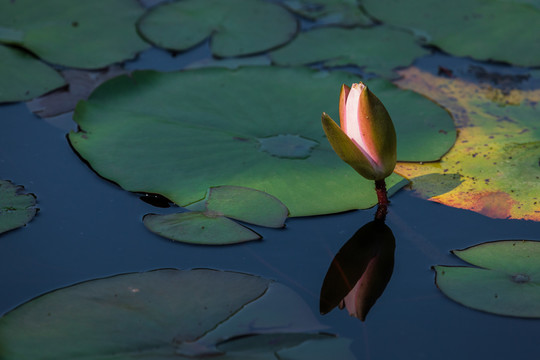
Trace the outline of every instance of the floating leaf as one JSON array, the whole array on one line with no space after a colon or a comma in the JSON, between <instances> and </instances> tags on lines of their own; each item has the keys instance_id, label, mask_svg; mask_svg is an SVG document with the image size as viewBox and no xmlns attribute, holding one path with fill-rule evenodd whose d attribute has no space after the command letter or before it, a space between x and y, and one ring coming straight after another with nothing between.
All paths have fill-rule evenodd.
<instances>
[{"instance_id":1,"label":"floating leaf","mask_svg":"<svg viewBox=\"0 0 540 360\"><path fill-rule=\"evenodd\" d=\"M339 251L334 258L328 270L322 285L320 297L320 314L326 314L338 305L340 309L346 308L350 315L364 321L369 311L382 294L392 275L394 263L395 239L391 229L382 220L376 220L362 226Z\"/></svg>"},{"instance_id":2,"label":"floating leaf","mask_svg":"<svg viewBox=\"0 0 540 360\"><path fill-rule=\"evenodd\" d=\"M455 145L448 154L443 157L440 163L413 164L409 163L397 163L396 172L412 180L414 188L421 192L426 183L415 183L415 179L430 174L450 174L459 175L461 184L449 191L447 184L443 181L437 186L438 178L429 186L436 195L429 199L454 207L472 210L493 218L523 219L540 221L540 168L538 155L540 151L540 130L536 103L540 100L540 90L509 90L504 92L492 87L459 79L436 76L413 67L399 73L404 77L397 82L399 86L413 90L428 96L447 108L454 116L460 133Z\"/></svg>"},{"instance_id":3,"label":"floating leaf","mask_svg":"<svg viewBox=\"0 0 540 360\"><path fill-rule=\"evenodd\" d=\"M540 8L527 4L512 1L490 0L492 1L478 0L440 1L424 0L412 2L405 0L363 0L362 3L368 13L381 21L390 25L406 28L426 38L428 43L434 45L451 54L457 56L465 57L469 56L481 60L489 60L504 61L523 66L540 66L540 32L537 25L540 21Z\"/></svg>"},{"instance_id":4,"label":"floating leaf","mask_svg":"<svg viewBox=\"0 0 540 360\"><path fill-rule=\"evenodd\" d=\"M60 74L50 67L21 50L16 48L0 45L0 103L20 101L28 100L53 90L64 85L64 80Z\"/></svg>"},{"instance_id":5,"label":"floating leaf","mask_svg":"<svg viewBox=\"0 0 540 360\"><path fill-rule=\"evenodd\" d=\"M213 359L277 359L273 352L288 351L296 348L306 358L316 358L321 345L330 348L338 358L352 358L347 342L330 335L316 332L322 328L302 299L283 285L253 275L204 269L185 271L164 269L147 272L127 274L81 283L40 296L8 313L0 319L0 358L24 360L89 358L112 359L139 359L144 360L205 358L211 355Z\"/></svg>"},{"instance_id":6,"label":"floating leaf","mask_svg":"<svg viewBox=\"0 0 540 360\"><path fill-rule=\"evenodd\" d=\"M162 215L154 214L148 214L143 217L143 223L149 230L159 235L172 240L189 243L209 245L219 245L234 244L248 241L261 239L260 235L253 231L223 216L211 216L202 212L186 212L180 213Z\"/></svg>"},{"instance_id":7,"label":"floating leaf","mask_svg":"<svg viewBox=\"0 0 540 360\"><path fill-rule=\"evenodd\" d=\"M283 227L288 214L288 209L276 198L264 192L236 186L221 186L210 188L208 198L206 201L207 211L213 214L218 214L248 223L266 227L279 228Z\"/></svg>"},{"instance_id":8,"label":"floating leaf","mask_svg":"<svg viewBox=\"0 0 540 360\"><path fill-rule=\"evenodd\" d=\"M209 187L224 185L242 186L263 191L277 198L286 205L292 216L309 216L370 207L377 203L373 183L363 179L335 155L324 135L320 122L321 112L337 114L340 84L357 82L358 78L345 72L323 73L303 68L248 67L235 70L210 68L168 73L142 71L110 80L98 88L87 101L78 103L74 118L81 130L68 135L73 147L100 175L113 181L129 191L161 194L182 207L202 199ZM436 160L449 149L455 138L452 120L445 111L428 100L412 92L399 90L393 85L383 80L369 81L370 88L385 104L394 121L398 135L398 159L413 161ZM402 179L394 174L387 182L389 189ZM279 138L286 141L288 152L283 154ZM276 143L268 143L273 136Z\"/></svg>"},{"instance_id":9,"label":"floating leaf","mask_svg":"<svg viewBox=\"0 0 540 360\"><path fill-rule=\"evenodd\" d=\"M524 317L540 318L540 241L508 240L484 243L462 250L454 250L454 254L463 260L480 268L449 266L435 266L436 276L436 284L443 293L454 301L471 308L501 315Z\"/></svg>"},{"instance_id":10,"label":"floating leaf","mask_svg":"<svg viewBox=\"0 0 540 360\"><path fill-rule=\"evenodd\" d=\"M135 26L136 20L145 12L136 0L104 0L80 1L74 4L72 0L51 0L43 1L23 0L11 1L3 0L0 15L0 42L17 45L26 48L41 58L49 62L71 67L84 68L98 68L134 57L136 53L149 47L137 34Z\"/></svg>"},{"instance_id":11,"label":"floating leaf","mask_svg":"<svg viewBox=\"0 0 540 360\"><path fill-rule=\"evenodd\" d=\"M188 207L192 212L163 215L150 214L143 217L143 221L146 227L153 232L173 240L197 244L216 245L233 244L262 238L259 234L227 218L230 218L257 225L276 228L283 227L288 214L288 209L276 198L261 191L235 186L221 186L209 188L207 199L203 200Z\"/></svg>"},{"instance_id":12,"label":"floating leaf","mask_svg":"<svg viewBox=\"0 0 540 360\"><path fill-rule=\"evenodd\" d=\"M0 234L23 226L34 218L37 212L36 206L36 197L32 194L20 194L24 187L14 185L10 182L5 180L0 180Z\"/></svg>"},{"instance_id":13,"label":"floating leaf","mask_svg":"<svg viewBox=\"0 0 540 360\"><path fill-rule=\"evenodd\" d=\"M317 21L317 24L338 24L344 26L367 26L372 24L372 20L363 12L358 3L358 0L282 0L283 4L293 11L310 20Z\"/></svg>"},{"instance_id":14,"label":"floating leaf","mask_svg":"<svg viewBox=\"0 0 540 360\"><path fill-rule=\"evenodd\" d=\"M95 88L103 82L113 77L127 72L118 66L112 66L103 70L95 71L89 71L72 69L62 70L62 75L68 84L68 88L55 91L51 93L28 102L27 105L30 111L43 118L51 117L73 111L78 101L86 99Z\"/></svg>"},{"instance_id":15,"label":"floating leaf","mask_svg":"<svg viewBox=\"0 0 540 360\"><path fill-rule=\"evenodd\" d=\"M222 57L240 56L262 52L281 45L287 42L297 34L297 23L295 19L287 10L276 4L259 0L208 0L204 1L196 0L183 0L164 4L151 9L140 21L138 26L142 35L157 46L172 50L186 50L211 37L211 48L214 55Z\"/></svg>"},{"instance_id":16,"label":"floating leaf","mask_svg":"<svg viewBox=\"0 0 540 360\"><path fill-rule=\"evenodd\" d=\"M428 54L428 51L419 46L412 35L406 32L389 28L384 26L377 26L372 28L365 29L355 28L350 29L342 28L319 28L299 34L295 40L270 54L272 60L279 65L302 65L321 62L328 67L354 65L362 68L367 73L374 73L389 78L398 76L391 70L397 67L409 66L415 58Z\"/></svg>"}]
</instances>

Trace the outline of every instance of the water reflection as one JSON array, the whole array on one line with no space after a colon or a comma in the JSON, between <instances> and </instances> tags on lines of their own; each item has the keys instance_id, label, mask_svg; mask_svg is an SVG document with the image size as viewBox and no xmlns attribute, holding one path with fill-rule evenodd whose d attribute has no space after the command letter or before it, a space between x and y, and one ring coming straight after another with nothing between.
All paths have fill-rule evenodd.
<instances>
[{"instance_id":1,"label":"water reflection","mask_svg":"<svg viewBox=\"0 0 540 360\"><path fill-rule=\"evenodd\" d=\"M320 296L320 311L323 315L329 312L337 306L341 309L346 308L350 315L364 321L369 311L382 294L392 275L394 264L395 239L391 229L384 223L384 217L379 217L372 221L362 226L340 250L334 258L328 270L323 283Z\"/></svg>"}]
</instances>

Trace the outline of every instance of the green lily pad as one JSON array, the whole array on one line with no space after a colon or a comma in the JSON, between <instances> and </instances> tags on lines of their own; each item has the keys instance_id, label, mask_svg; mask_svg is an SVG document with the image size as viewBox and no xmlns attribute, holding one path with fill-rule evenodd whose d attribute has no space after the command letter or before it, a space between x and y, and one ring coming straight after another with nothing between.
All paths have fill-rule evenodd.
<instances>
[{"instance_id":1,"label":"green lily pad","mask_svg":"<svg viewBox=\"0 0 540 360\"><path fill-rule=\"evenodd\" d=\"M163 4L152 9L143 17L138 24L139 31L146 39L157 46L172 50L186 50L211 37L211 48L214 55L222 57L240 56L262 52L284 44L297 34L297 21L287 10L276 4L259 0L208 0L204 1L196 0L183 0Z\"/></svg>"},{"instance_id":2,"label":"green lily pad","mask_svg":"<svg viewBox=\"0 0 540 360\"><path fill-rule=\"evenodd\" d=\"M522 66L540 66L540 32L537 27L540 20L540 8L523 2L495 0L491 1L479 0L464 0L445 2L426 0L412 2L405 0L362 0L363 6L368 13L387 24L409 29L425 38L428 43L436 46L453 55L464 57L468 56L481 60L490 60L503 61Z\"/></svg>"},{"instance_id":3,"label":"green lily pad","mask_svg":"<svg viewBox=\"0 0 540 360\"><path fill-rule=\"evenodd\" d=\"M236 186L222 186L210 188L208 198L206 201L207 211L212 214L217 215L221 215L248 223L266 227L279 228L283 227L288 214L288 209L276 198L264 192Z\"/></svg>"},{"instance_id":4,"label":"green lily pad","mask_svg":"<svg viewBox=\"0 0 540 360\"><path fill-rule=\"evenodd\" d=\"M188 207L192 212L162 215L150 214L144 216L143 221L146 227L153 232L170 239L183 242L210 245L218 245L233 244L262 238L259 234L227 218L230 218L261 226L278 228L283 227L288 214L288 209L275 197L257 190L235 186L221 186L209 188L207 198Z\"/></svg>"},{"instance_id":5,"label":"green lily pad","mask_svg":"<svg viewBox=\"0 0 540 360\"><path fill-rule=\"evenodd\" d=\"M467 267L435 266L436 276L436 284L443 293L454 301L471 308L496 314L510 316L521 317L540 318L540 241L520 240L509 240L483 243L466 249L452 251L457 257L479 268Z\"/></svg>"},{"instance_id":6,"label":"green lily pad","mask_svg":"<svg viewBox=\"0 0 540 360\"><path fill-rule=\"evenodd\" d=\"M203 212L186 212L180 213L162 215L158 214L148 214L143 217L143 223L149 230L161 236L177 241L196 244L213 245L219 245L234 244L254 240L258 240L262 238L259 234L223 216L212 216Z\"/></svg>"},{"instance_id":7,"label":"green lily pad","mask_svg":"<svg viewBox=\"0 0 540 360\"><path fill-rule=\"evenodd\" d=\"M317 358L317 352L321 346L328 347L340 358L353 358L346 342L331 335L317 332L322 328L302 299L288 288L275 282L247 274L203 269L187 271L163 269L148 272L127 274L85 282L45 294L20 306L0 318L0 358L24 360L89 358L94 359L138 359L145 360L206 358L211 355L213 359L277 359L275 353L296 349L307 358Z\"/></svg>"},{"instance_id":8,"label":"green lily pad","mask_svg":"<svg viewBox=\"0 0 540 360\"><path fill-rule=\"evenodd\" d=\"M416 43L414 36L406 32L382 26L377 26L369 29L353 28L349 29L343 28L319 28L299 34L295 40L270 54L272 61L279 65L302 65L320 62L329 67L353 65L363 68L365 72L377 74L389 78L398 76L391 70L397 67L404 67L410 65L415 58L428 54L429 52Z\"/></svg>"},{"instance_id":9,"label":"green lily pad","mask_svg":"<svg viewBox=\"0 0 540 360\"><path fill-rule=\"evenodd\" d=\"M338 24L344 26L367 26L372 24L373 22L360 8L358 0L282 0L283 4L293 11L308 19L315 21L319 24Z\"/></svg>"},{"instance_id":10,"label":"green lily pad","mask_svg":"<svg viewBox=\"0 0 540 360\"><path fill-rule=\"evenodd\" d=\"M209 68L178 72L162 73L151 71L134 72L131 76L120 76L103 84L85 101L79 102L74 117L81 130L68 135L74 149L102 176L115 182L129 191L161 194L182 207L203 199L208 187L226 185L242 186L263 191L277 198L287 206L291 216L317 215L370 207L377 203L373 182L364 180L335 154L327 140L320 124L320 115L324 111L336 116L341 84L357 82L359 77L342 72L328 73L302 68L248 67L235 70ZM400 90L386 80L373 80L368 83L371 89L385 104L395 123L398 139L398 159L412 161L436 160L446 152L456 138L453 123L448 113L430 101L412 92ZM282 147L268 144L268 139L286 135L289 152L284 154ZM401 181L401 177L394 175L386 180L389 189ZM296 145L304 149L299 156ZM269 145L262 149L261 139Z\"/></svg>"},{"instance_id":11,"label":"green lily pad","mask_svg":"<svg viewBox=\"0 0 540 360\"><path fill-rule=\"evenodd\" d=\"M12 44L23 47L45 60L49 62L71 67L84 68L98 68L134 57L139 52L149 47L136 33L135 22L145 11L136 0L107 0L79 1L75 7L72 0L50 0L46 1L18 0L16 1L3 1L2 8L0 12L0 43Z\"/></svg>"},{"instance_id":12,"label":"green lily pad","mask_svg":"<svg viewBox=\"0 0 540 360\"><path fill-rule=\"evenodd\" d=\"M23 226L34 218L37 212L36 203L36 197L32 194L19 194L24 188L20 186L13 185L10 181L0 180L0 234Z\"/></svg>"},{"instance_id":13,"label":"green lily pad","mask_svg":"<svg viewBox=\"0 0 540 360\"><path fill-rule=\"evenodd\" d=\"M0 45L0 103L7 102L12 102L28 100L53 90L64 85L65 82L61 75L52 68L21 50L6 46Z\"/></svg>"}]
</instances>

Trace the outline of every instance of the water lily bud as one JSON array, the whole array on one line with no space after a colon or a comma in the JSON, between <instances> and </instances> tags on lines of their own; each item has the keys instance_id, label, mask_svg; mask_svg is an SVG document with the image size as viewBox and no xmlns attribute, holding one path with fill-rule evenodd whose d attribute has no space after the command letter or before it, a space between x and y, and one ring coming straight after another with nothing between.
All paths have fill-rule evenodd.
<instances>
[{"instance_id":1,"label":"water lily bud","mask_svg":"<svg viewBox=\"0 0 540 360\"><path fill-rule=\"evenodd\" d=\"M327 137L335 152L361 175L370 180L381 180L392 174L396 164L396 134L391 118L381 101L362 83L356 83L350 87L343 85L341 91L339 109L341 128L326 113L322 113L322 124Z\"/></svg>"}]
</instances>

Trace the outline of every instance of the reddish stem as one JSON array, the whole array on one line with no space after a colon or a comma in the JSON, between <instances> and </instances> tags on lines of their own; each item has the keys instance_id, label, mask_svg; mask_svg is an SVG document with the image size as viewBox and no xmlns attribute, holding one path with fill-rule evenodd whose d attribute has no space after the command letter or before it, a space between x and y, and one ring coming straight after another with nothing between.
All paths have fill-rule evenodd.
<instances>
[{"instance_id":1,"label":"reddish stem","mask_svg":"<svg viewBox=\"0 0 540 360\"><path fill-rule=\"evenodd\" d=\"M386 185L384 179L380 180L375 180L375 187L377 195L378 201L378 205L375 217L375 219L384 221L386 217L387 211L387 207L389 203L387 196Z\"/></svg>"}]
</instances>

